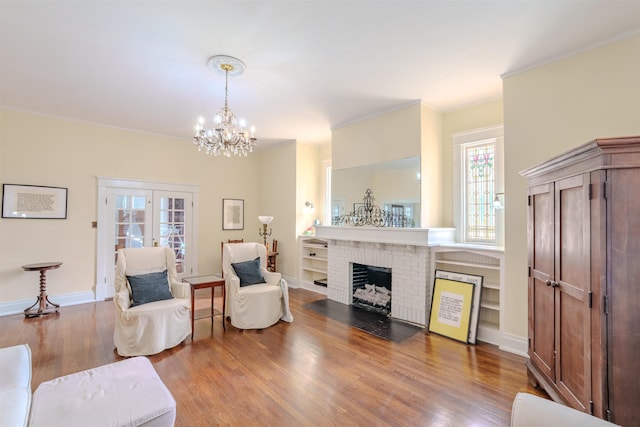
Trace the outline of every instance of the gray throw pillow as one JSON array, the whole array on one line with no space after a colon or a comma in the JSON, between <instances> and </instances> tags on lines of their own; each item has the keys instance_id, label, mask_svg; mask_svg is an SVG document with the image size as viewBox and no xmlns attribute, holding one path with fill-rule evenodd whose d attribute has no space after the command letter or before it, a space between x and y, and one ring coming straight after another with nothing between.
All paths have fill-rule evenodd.
<instances>
[{"instance_id":1,"label":"gray throw pillow","mask_svg":"<svg viewBox=\"0 0 640 427\"><path fill-rule=\"evenodd\" d=\"M236 263L231 264L240 280L240 287L247 286L266 282L265 281L260 268L260 258L258 257L253 260Z\"/></svg>"},{"instance_id":2,"label":"gray throw pillow","mask_svg":"<svg viewBox=\"0 0 640 427\"><path fill-rule=\"evenodd\" d=\"M173 297L170 291L167 276L167 271L139 275L127 276L132 292L132 307L151 302L163 300L172 299Z\"/></svg>"}]
</instances>

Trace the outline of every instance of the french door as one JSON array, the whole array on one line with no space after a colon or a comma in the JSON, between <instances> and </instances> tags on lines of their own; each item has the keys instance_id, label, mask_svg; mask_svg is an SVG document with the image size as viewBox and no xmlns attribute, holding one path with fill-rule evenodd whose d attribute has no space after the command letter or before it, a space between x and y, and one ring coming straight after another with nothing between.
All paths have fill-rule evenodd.
<instances>
[{"instance_id":1,"label":"french door","mask_svg":"<svg viewBox=\"0 0 640 427\"><path fill-rule=\"evenodd\" d=\"M135 181L99 179L97 273L96 290L96 300L112 297L114 293L114 280L118 249L157 246L166 246L172 249L176 256L176 269L179 279L194 272L195 259L194 224L194 201L197 197L197 188L189 186L182 186Z\"/></svg>"},{"instance_id":2,"label":"french door","mask_svg":"<svg viewBox=\"0 0 640 427\"><path fill-rule=\"evenodd\" d=\"M153 191L153 234L152 239L154 245L166 246L174 250L176 258L176 269L180 280L186 272L191 272L191 251L187 249L187 244L191 242L192 214L192 197L190 193L184 193L160 191Z\"/></svg>"}]
</instances>

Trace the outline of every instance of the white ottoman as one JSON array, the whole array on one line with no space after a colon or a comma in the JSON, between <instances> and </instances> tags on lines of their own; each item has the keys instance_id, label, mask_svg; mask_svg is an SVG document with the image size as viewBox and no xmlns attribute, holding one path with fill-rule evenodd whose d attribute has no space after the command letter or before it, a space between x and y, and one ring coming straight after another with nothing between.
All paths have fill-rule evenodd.
<instances>
[{"instance_id":1,"label":"white ottoman","mask_svg":"<svg viewBox=\"0 0 640 427\"><path fill-rule=\"evenodd\" d=\"M33 396L29 426L62 426L66 427L107 426L174 426L176 414L176 401L159 377L147 357L136 357L107 365L57 378L40 384Z\"/></svg>"}]
</instances>

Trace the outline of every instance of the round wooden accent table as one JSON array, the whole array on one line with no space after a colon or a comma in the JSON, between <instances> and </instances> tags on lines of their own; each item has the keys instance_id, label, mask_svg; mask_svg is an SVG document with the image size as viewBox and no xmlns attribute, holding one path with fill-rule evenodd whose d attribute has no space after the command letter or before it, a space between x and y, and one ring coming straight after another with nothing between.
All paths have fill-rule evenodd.
<instances>
[{"instance_id":1,"label":"round wooden accent table","mask_svg":"<svg viewBox=\"0 0 640 427\"><path fill-rule=\"evenodd\" d=\"M59 268L62 264L62 262L47 262L43 263L39 263L26 265L21 266L26 271L40 271L40 292L35 303L30 307L24 310L25 317L36 317L56 312L60 306L51 302L46 293L46 271Z\"/></svg>"}]
</instances>

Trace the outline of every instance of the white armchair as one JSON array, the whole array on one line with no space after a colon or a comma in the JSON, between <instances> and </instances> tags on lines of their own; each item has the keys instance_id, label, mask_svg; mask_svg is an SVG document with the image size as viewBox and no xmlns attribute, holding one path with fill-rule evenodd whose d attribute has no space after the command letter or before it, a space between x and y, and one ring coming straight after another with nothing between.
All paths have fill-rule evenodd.
<instances>
[{"instance_id":1,"label":"white armchair","mask_svg":"<svg viewBox=\"0 0 640 427\"><path fill-rule=\"evenodd\" d=\"M266 248L258 243L230 243L223 246L223 271L226 289L226 310L225 317L230 317L232 326L241 329L259 329L268 327L276 323L281 319L288 322L293 320L288 304L288 289L286 281L282 279L280 273L266 271ZM262 280L254 280L255 284L245 285L234 268L234 263L238 269L238 263L256 271L249 271L264 279ZM255 260L259 257L259 263Z\"/></svg>"},{"instance_id":2,"label":"white armchair","mask_svg":"<svg viewBox=\"0 0 640 427\"><path fill-rule=\"evenodd\" d=\"M118 250L118 254L115 277L115 294L114 298L115 314L114 341L119 355L126 356L152 355L179 344L191 333L190 308L190 284L178 282L175 264L175 253L168 247L147 247L145 248L128 248Z\"/></svg>"},{"instance_id":3,"label":"white armchair","mask_svg":"<svg viewBox=\"0 0 640 427\"><path fill-rule=\"evenodd\" d=\"M528 393L518 392L512 404L511 427L546 427L551 426L574 427L615 427L616 425L564 405Z\"/></svg>"}]
</instances>

